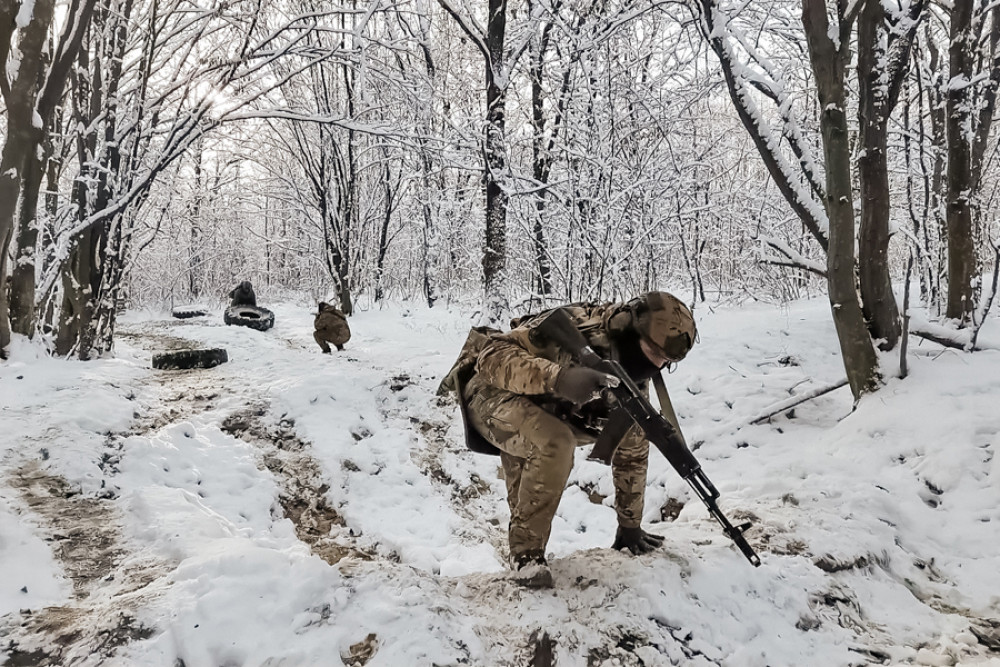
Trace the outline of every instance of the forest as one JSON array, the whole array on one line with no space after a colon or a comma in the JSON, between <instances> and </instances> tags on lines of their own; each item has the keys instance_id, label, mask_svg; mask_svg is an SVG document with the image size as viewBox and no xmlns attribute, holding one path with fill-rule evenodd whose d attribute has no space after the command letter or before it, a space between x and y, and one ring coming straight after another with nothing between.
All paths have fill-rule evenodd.
<instances>
[{"instance_id":1,"label":"forest","mask_svg":"<svg viewBox=\"0 0 1000 667\"><path fill-rule=\"evenodd\" d=\"M1000 141L993 127L1000 84L1000 0L10 0L0 4L0 665L207 667L259 666L726 667L997 666L1000 662L1000 455L1000 320L995 303L1000 271ZM681 443L740 542L671 459L655 450L625 477L567 444L566 479L535 561L549 577L538 589L518 579L509 460L469 450L466 406L441 389L473 332L569 303L589 312L664 291L688 317L685 351L654 368L660 419ZM238 294L270 313L265 327L232 320ZM212 363L182 370L157 361L193 351ZM337 337L320 338L320 316L337 311ZM620 542L626 527L644 537L645 553ZM631 494L633 527L624 525L617 499ZM661 358L637 337L638 356Z\"/></svg>"},{"instance_id":2,"label":"forest","mask_svg":"<svg viewBox=\"0 0 1000 667\"><path fill-rule=\"evenodd\" d=\"M474 300L490 322L529 304L620 299L665 284L677 285L692 306L711 300L778 302L827 293L855 397L879 386L878 354L905 345L905 330L971 351L995 290L998 251L996 139L992 130L1000 72L1000 6L984 0L788 1L659 0L489 1L481 6L429 1L327 3L163 0L4 0L0 5L3 114L0 200L0 349L7 350L12 333L41 340L54 355L86 359L112 351L117 313L123 308L218 299L237 281L249 278L262 291L333 294L345 312L389 299ZM909 327L905 308L910 298L926 306L935 321ZM893 293L893 284L913 275L920 292Z\"/></svg>"}]
</instances>

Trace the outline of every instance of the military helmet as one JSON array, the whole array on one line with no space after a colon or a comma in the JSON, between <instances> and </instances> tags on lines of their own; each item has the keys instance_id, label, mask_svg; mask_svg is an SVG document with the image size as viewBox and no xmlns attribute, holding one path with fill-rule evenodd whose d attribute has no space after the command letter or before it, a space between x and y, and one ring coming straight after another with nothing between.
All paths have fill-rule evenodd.
<instances>
[{"instance_id":1,"label":"military helmet","mask_svg":"<svg viewBox=\"0 0 1000 667\"><path fill-rule=\"evenodd\" d=\"M644 340L662 352L664 356L674 362L682 360L694 344L697 337L697 330L692 313L685 304L668 292L652 291L635 298L627 304L632 314L632 325Z\"/></svg>"}]
</instances>

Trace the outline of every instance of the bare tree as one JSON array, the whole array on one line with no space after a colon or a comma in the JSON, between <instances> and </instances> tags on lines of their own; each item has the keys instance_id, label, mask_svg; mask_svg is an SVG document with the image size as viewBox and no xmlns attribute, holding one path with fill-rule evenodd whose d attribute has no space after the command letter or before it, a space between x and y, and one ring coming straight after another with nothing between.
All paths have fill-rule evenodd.
<instances>
[{"instance_id":1,"label":"bare tree","mask_svg":"<svg viewBox=\"0 0 1000 667\"><path fill-rule=\"evenodd\" d=\"M856 398L877 388L879 378L877 357L865 324L857 293L855 273L855 228L845 85L845 70L849 60L850 37L854 16L845 13L844 3L839 3L836 17L838 25L831 25L824 0L803 0L802 15L821 111L820 117L826 170L826 210L829 217L830 244L827 261L829 297L849 383Z\"/></svg>"},{"instance_id":2,"label":"bare tree","mask_svg":"<svg viewBox=\"0 0 1000 667\"><path fill-rule=\"evenodd\" d=\"M990 136L1000 77L1000 8L994 3L976 3L972 0L956 0L950 10L949 59L949 83L946 88L947 136L946 216L948 235L948 289L945 316L958 321L960 327L974 325L981 291L983 264L980 249L984 239L981 219L980 198L985 153Z\"/></svg>"},{"instance_id":3,"label":"bare tree","mask_svg":"<svg viewBox=\"0 0 1000 667\"><path fill-rule=\"evenodd\" d=\"M901 87L908 69L912 44L923 9L923 0L916 0L898 15L889 15L880 3L865 2L859 14L857 35L858 55L857 59L859 136L858 178L861 201L861 216L858 246L859 257L858 268L862 310L871 335L884 351L896 348L901 332L901 320L893 292L888 260L890 205L887 147L887 131L890 114L898 102Z\"/></svg>"},{"instance_id":4,"label":"bare tree","mask_svg":"<svg viewBox=\"0 0 1000 667\"><path fill-rule=\"evenodd\" d=\"M896 346L901 330L899 313L891 287L888 252L890 207L887 161L887 125L910 61L909 54L923 8L922 0L906 3L900 11L890 13L886 7L877 2L835 3L832 13L824 0L804 1L801 15L819 107L818 114L823 150L822 163L814 159L800 119L796 118L788 82L747 37L727 25L729 20L714 0L699 0L702 32L720 60L733 104L784 198L827 254L826 273L830 300L847 371L855 398L878 387L878 369L872 338L885 350ZM858 176L861 186L860 265L856 258L851 136L848 123L847 70L856 22L858 26L859 149ZM755 94L773 102L780 120L781 136L775 138L756 103ZM812 267L779 244L765 240L770 248L784 254L786 263L811 271ZM825 184L818 180L820 164L825 172Z\"/></svg>"},{"instance_id":5,"label":"bare tree","mask_svg":"<svg viewBox=\"0 0 1000 667\"><path fill-rule=\"evenodd\" d=\"M972 137L969 130L972 120L972 109L970 103L974 55L973 14L974 0L955 0L951 11L949 61L950 82L946 90L946 121L948 145L947 174L948 282L948 293L946 316L964 324L969 323L976 306L978 269L977 262L975 230L973 226L972 183Z\"/></svg>"},{"instance_id":6,"label":"bare tree","mask_svg":"<svg viewBox=\"0 0 1000 667\"><path fill-rule=\"evenodd\" d=\"M38 0L31 2L1 0L0 5L0 88L7 111L7 132L0 161L0 357L5 359L11 336L7 281L7 259L19 206L23 207L21 214L22 228L30 228L34 223L36 205L44 163L38 156L56 106L61 98L71 67L96 4L96 0L73 0L68 11L68 20L50 56L46 43L53 19L55 0ZM19 329L24 329L33 319L28 313L18 312Z\"/></svg>"},{"instance_id":7,"label":"bare tree","mask_svg":"<svg viewBox=\"0 0 1000 667\"><path fill-rule=\"evenodd\" d=\"M449 0L438 0L439 4L458 24L481 53L484 63L486 98L485 124L482 144L483 166L483 185L485 196L485 240L482 262L486 307L491 320L498 321L502 307L501 285L504 280L507 260L507 216L510 196L503 181L507 178L506 99L513 66L527 45L526 39L510 49L506 44L507 28L507 0L488 0L487 21L485 29L480 26L472 14L459 12Z\"/></svg>"},{"instance_id":8,"label":"bare tree","mask_svg":"<svg viewBox=\"0 0 1000 667\"><path fill-rule=\"evenodd\" d=\"M193 12L182 11L179 0L148 0L141 5L143 20L124 21L122 11L109 11L86 61L81 61L75 87L80 169L73 179L77 189L73 207L67 208L53 243L52 262L46 270L36 295L46 310L57 311L56 349L60 354L74 354L82 358L108 350L112 344L117 302L128 265L136 219L158 178L200 137L228 121L236 120L248 106L282 83L271 76L271 63L299 52L310 54L298 65L302 69L330 57L331 51L318 52L307 45L307 38L315 29L314 15L281 17L276 27L262 26L261 2L231 6L227 3ZM115 58L123 39L140 57L132 59ZM123 33L125 26L136 31Z\"/></svg>"}]
</instances>

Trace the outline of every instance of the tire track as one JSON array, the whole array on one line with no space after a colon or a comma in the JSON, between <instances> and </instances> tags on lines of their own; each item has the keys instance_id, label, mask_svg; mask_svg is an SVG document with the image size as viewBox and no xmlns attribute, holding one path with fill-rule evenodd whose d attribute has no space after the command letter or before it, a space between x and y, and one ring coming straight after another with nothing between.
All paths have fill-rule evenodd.
<instances>
[{"instance_id":1,"label":"tire track","mask_svg":"<svg viewBox=\"0 0 1000 667\"><path fill-rule=\"evenodd\" d=\"M294 422L283 418L275 424L267 421L268 410L266 404L261 403L232 414L224 420L221 427L223 431L255 446L259 453L262 465L274 475L280 485L279 502L285 517L292 521L297 537L317 555L331 565L335 565L347 557L371 561L376 555L357 546L349 539L345 540L343 534L350 536L349 528L341 515L329 502L326 494L330 487L325 481L320 464L310 453L311 445L297 436L294 431Z\"/></svg>"},{"instance_id":2,"label":"tire track","mask_svg":"<svg viewBox=\"0 0 1000 667\"><path fill-rule=\"evenodd\" d=\"M25 461L7 481L19 496L25 510L39 526L65 576L72 584L72 594L63 604L7 615L0 627L0 640L6 655L5 667L37 667L100 664L113 656L120 647L153 636L157 631L138 622L143 607L167 585L165 577L172 568L163 562L129 550L123 537L122 517L113 480L118 473L125 439L146 436L192 417L219 409L220 405L231 401L254 406L228 415L219 428L254 445L260 469L271 471L279 485L279 504L284 515L294 523L296 536L332 566L347 557L370 561L374 555L356 547L341 515L328 503L320 465L310 454L311 445L295 436L291 422L269 423L266 404L244 385L237 389L222 385L219 375L199 369L151 372L135 389L144 397L127 432L108 435L99 463L108 483L99 495L86 495L38 461ZM138 349L149 352L197 347L197 342L171 334L174 326L191 327L192 321L141 324L120 328L119 337Z\"/></svg>"},{"instance_id":3,"label":"tire track","mask_svg":"<svg viewBox=\"0 0 1000 667\"><path fill-rule=\"evenodd\" d=\"M118 647L151 636L155 631L136 621L140 609L154 593L145 589L167 570L159 561L131 553L122 545L120 513L112 497L87 496L74 489L66 480L45 470L38 462L32 461L22 465L8 481L19 493L24 504L41 526L65 575L72 583L72 594L65 604L10 614L8 627L0 629L8 655L7 666L75 665L101 661L113 655Z\"/></svg>"},{"instance_id":4,"label":"tire track","mask_svg":"<svg viewBox=\"0 0 1000 667\"><path fill-rule=\"evenodd\" d=\"M455 466L445 466L446 459L455 459L468 454L462 443L456 442L448 437L452 418L449 412L456 406L449 398L437 397L429 401L429 408L416 410L407 400L401 398L402 391L410 387L415 387L433 397L432 378L413 379L408 373L397 373L383 384L384 400L380 401L380 415L386 423L405 423L418 432L423 446L411 451L411 459L419 469L448 500L452 511L464 521L462 527L455 534L469 544L489 543L504 560L508 551L506 526L495 517L497 504L505 505L504 497L494 494L489 481L469 469L467 478L462 479L447 471ZM497 462L497 479L503 478ZM468 466L461 464L463 474ZM432 416L428 418L423 417L429 412Z\"/></svg>"}]
</instances>

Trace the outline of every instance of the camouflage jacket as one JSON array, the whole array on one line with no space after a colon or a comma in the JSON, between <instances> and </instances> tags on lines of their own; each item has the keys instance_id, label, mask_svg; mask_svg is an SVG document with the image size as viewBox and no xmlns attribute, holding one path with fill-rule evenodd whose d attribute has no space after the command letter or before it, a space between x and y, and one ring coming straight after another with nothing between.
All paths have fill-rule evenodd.
<instances>
[{"instance_id":1,"label":"camouflage jacket","mask_svg":"<svg viewBox=\"0 0 1000 667\"><path fill-rule=\"evenodd\" d=\"M478 384L486 384L497 389L525 396L546 410L561 417L574 426L597 436L608 417L608 407L601 400L577 407L555 395L553 389L559 370L573 364L571 355L553 342L546 340L534 329L544 313L513 319L511 331L505 333L488 327L476 327L471 330L458 359L439 384L438 396L454 391L464 414L469 403L464 390L474 375ZM603 357L613 355L608 332L608 320L621 310L623 304L611 303L598 304L586 303L563 307L594 350Z\"/></svg>"},{"instance_id":2,"label":"camouflage jacket","mask_svg":"<svg viewBox=\"0 0 1000 667\"><path fill-rule=\"evenodd\" d=\"M342 345L350 339L351 333L346 317L338 308L326 303L320 303L319 311L314 320L314 325L317 332L321 334L324 339L335 345Z\"/></svg>"},{"instance_id":3,"label":"camouflage jacket","mask_svg":"<svg viewBox=\"0 0 1000 667\"><path fill-rule=\"evenodd\" d=\"M462 413L467 445L474 452L499 454L499 450L472 426L468 417L470 397L480 392L495 394L513 393L521 395L580 430L596 439L607 421L609 407L600 400L576 407L554 395L553 386L561 369L572 364L571 355L552 342L545 340L535 329L541 318L536 314L511 322L512 330L505 333L484 326L471 330L458 359L439 386L438 394L456 392ZM640 429L632 427L619 439L619 450L612 462L615 491L615 506L619 525L630 528L640 525L644 507L644 496L648 458L648 445ZM613 351L608 334L609 320L621 311L624 304L575 304L563 307L594 350L602 356L611 356Z\"/></svg>"},{"instance_id":4,"label":"camouflage jacket","mask_svg":"<svg viewBox=\"0 0 1000 667\"><path fill-rule=\"evenodd\" d=\"M478 381L506 391L525 396L546 410L560 417L577 428L597 436L606 423L609 413L608 404L599 400L580 406L575 406L552 393L559 370L573 364L572 355L557 344L544 338L535 328L542 318L537 315L513 320L511 331L490 335L478 355L475 370ZM599 355L607 357L613 354L608 332L608 320L620 310L622 304L610 303L600 304L586 303L564 306L563 309Z\"/></svg>"}]
</instances>

